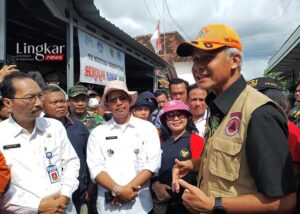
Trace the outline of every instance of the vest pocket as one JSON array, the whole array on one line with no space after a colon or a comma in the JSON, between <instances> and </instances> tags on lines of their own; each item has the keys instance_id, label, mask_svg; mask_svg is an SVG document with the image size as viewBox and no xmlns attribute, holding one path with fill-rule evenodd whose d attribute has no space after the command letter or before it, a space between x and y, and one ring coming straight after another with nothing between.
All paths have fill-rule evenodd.
<instances>
[{"instance_id":1,"label":"vest pocket","mask_svg":"<svg viewBox=\"0 0 300 214\"><path fill-rule=\"evenodd\" d=\"M233 197L237 196L237 194L227 190L216 189L210 188L209 193L210 191L210 197Z\"/></svg>"},{"instance_id":2,"label":"vest pocket","mask_svg":"<svg viewBox=\"0 0 300 214\"><path fill-rule=\"evenodd\" d=\"M216 137L212 143L212 147L209 152L209 169L210 173L216 176L223 178L227 180L232 181L236 180L239 176L240 165L241 157L241 152L242 144L241 142L231 138L230 139L226 138L222 138Z\"/></svg>"}]
</instances>

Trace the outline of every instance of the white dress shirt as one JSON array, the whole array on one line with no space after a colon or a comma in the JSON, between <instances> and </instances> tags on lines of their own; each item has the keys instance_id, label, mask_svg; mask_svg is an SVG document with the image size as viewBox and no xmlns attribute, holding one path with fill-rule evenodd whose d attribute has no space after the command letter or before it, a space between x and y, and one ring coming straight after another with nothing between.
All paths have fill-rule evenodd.
<instances>
[{"instance_id":1,"label":"white dress shirt","mask_svg":"<svg viewBox=\"0 0 300 214\"><path fill-rule=\"evenodd\" d=\"M105 124L98 126L91 132L88 143L87 152L87 161L90 171L91 179L94 180L98 174L104 171L110 175L112 179L120 185L127 185L141 170L145 169L157 174L160 167L161 159L161 153L159 137L157 130L150 122L131 116L129 122L123 125L119 125L112 119ZM97 209L100 214L110 213L139 214L147 213L153 208L153 203L148 181L139 191L137 198L136 196L135 202L123 204L121 207L111 205L105 203L104 192L109 191L98 184Z\"/></svg>"},{"instance_id":2,"label":"white dress shirt","mask_svg":"<svg viewBox=\"0 0 300 214\"><path fill-rule=\"evenodd\" d=\"M202 137L204 137L206 124L207 116L207 110L206 110L203 116L196 121L194 121L195 126L196 124L196 128L197 128L199 133L197 134L200 135Z\"/></svg>"},{"instance_id":3,"label":"white dress shirt","mask_svg":"<svg viewBox=\"0 0 300 214\"><path fill-rule=\"evenodd\" d=\"M71 197L73 192L77 189L79 182L77 178L79 174L79 169L80 165L78 157L67 136L65 129L60 121L53 119L40 117L36 119L35 127L32 133L30 133L15 122L11 116L8 119L0 123L0 148L4 155L7 163L11 170L11 182L9 190L2 198L0 202L1 213L18 213L27 214L38 213L38 208L42 198L60 192L63 196ZM58 173L60 178L55 183L51 183L49 175L46 169L49 164L49 159L46 155L52 154L50 160L51 164L56 165ZM77 213L74 206L71 202L67 209L66 213Z\"/></svg>"}]
</instances>

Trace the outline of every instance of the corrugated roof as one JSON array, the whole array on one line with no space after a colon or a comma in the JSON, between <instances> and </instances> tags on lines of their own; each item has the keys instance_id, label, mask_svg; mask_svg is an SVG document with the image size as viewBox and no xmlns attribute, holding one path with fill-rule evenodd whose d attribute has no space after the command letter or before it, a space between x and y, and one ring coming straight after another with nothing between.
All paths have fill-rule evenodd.
<instances>
[{"instance_id":1,"label":"corrugated roof","mask_svg":"<svg viewBox=\"0 0 300 214\"><path fill-rule=\"evenodd\" d=\"M184 40L182 36L176 31L174 32L170 32L163 34L160 35L161 42L162 44L162 48L159 52L160 56L165 60L171 63L178 62L188 62L192 61L192 57L181 57L177 55L176 50L179 44L183 42ZM155 51L154 50L150 42L151 34L148 35L136 36L136 40L145 46L153 51ZM164 45L166 46L165 50L165 54L164 51ZM165 41L164 43L164 39L165 37Z\"/></svg>"},{"instance_id":2,"label":"corrugated roof","mask_svg":"<svg viewBox=\"0 0 300 214\"><path fill-rule=\"evenodd\" d=\"M285 42L282 46L277 52L271 59L268 63L268 71L271 72L273 71L280 72L282 76L290 76L299 74L300 70L300 24L295 31L292 34ZM299 75L298 77L295 78L299 78Z\"/></svg>"},{"instance_id":3,"label":"corrugated roof","mask_svg":"<svg viewBox=\"0 0 300 214\"><path fill-rule=\"evenodd\" d=\"M157 55L157 54L150 50L146 48L122 30L104 18L100 16L99 12L94 4L94 0L72 0L73 3L76 10L80 16L99 27L100 28L107 33L112 35L124 43L130 46L134 49L137 50L143 54L148 57L160 66L164 67L169 66L170 66L170 64Z\"/></svg>"}]
</instances>

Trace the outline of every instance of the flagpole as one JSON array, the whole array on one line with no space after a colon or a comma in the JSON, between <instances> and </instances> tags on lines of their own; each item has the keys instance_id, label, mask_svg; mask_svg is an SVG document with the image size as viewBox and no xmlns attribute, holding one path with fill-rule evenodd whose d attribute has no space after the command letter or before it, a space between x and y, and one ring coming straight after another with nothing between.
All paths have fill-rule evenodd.
<instances>
[{"instance_id":1,"label":"flagpole","mask_svg":"<svg viewBox=\"0 0 300 214\"><path fill-rule=\"evenodd\" d=\"M156 29L150 39L150 42L156 53L159 55L159 52L162 48L162 46L160 38L160 26L159 28L160 21L158 21L156 28Z\"/></svg>"},{"instance_id":2,"label":"flagpole","mask_svg":"<svg viewBox=\"0 0 300 214\"><path fill-rule=\"evenodd\" d=\"M165 53L166 48L165 39L165 23L164 19L165 9L165 5L163 2L163 22L164 34L164 38L163 36L164 40L164 44L163 55L165 55L166 51Z\"/></svg>"},{"instance_id":3,"label":"flagpole","mask_svg":"<svg viewBox=\"0 0 300 214\"><path fill-rule=\"evenodd\" d=\"M158 40L159 42L160 40L160 31L159 29ZM158 20L158 26L160 26L160 20ZM161 54L159 54L161 50L161 49L156 53L159 55ZM160 27L159 28L160 30Z\"/></svg>"}]
</instances>

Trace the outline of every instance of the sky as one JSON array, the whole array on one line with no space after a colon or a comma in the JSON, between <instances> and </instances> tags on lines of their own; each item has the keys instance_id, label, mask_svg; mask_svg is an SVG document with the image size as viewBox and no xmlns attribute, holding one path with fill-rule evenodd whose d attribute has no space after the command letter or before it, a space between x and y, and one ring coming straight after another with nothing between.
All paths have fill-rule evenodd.
<instances>
[{"instance_id":1,"label":"sky","mask_svg":"<svg viewBox=\"0 0 300 214\"><path fill-rule=\"evenodd\" d=\"M193 40L202 27L211 23L223 23L231 26L237 31L241 38L243 46L243 56L242 73L247 80L264 75L263 71L267 68L268 62L300 24L300 18L299 14L300 8L300 0L208 0L149 0L94 0L95 5L99 9L100 15L115 25L128 34L133 37L153 33L156 27L158 20L160 20L160 33L178 31L185 40Z\"/></svg>"}]
</instances>

